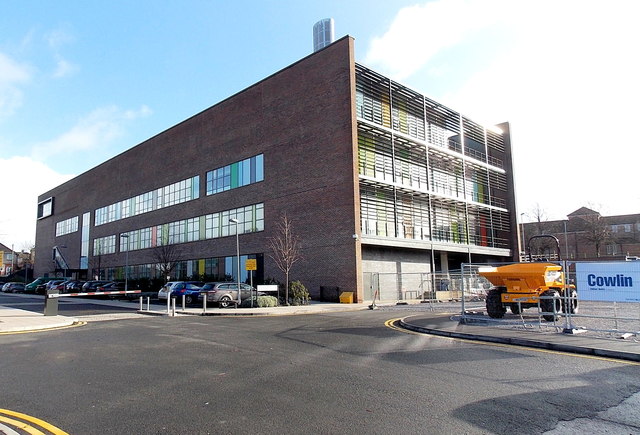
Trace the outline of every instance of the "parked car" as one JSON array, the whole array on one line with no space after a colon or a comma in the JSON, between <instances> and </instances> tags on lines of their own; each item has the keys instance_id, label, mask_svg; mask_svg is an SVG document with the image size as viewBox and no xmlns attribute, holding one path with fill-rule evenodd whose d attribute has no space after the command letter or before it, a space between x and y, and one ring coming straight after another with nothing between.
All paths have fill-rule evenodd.
<instances>
[{"instance_id":1,"label":"parked car","mask_svg":"<svg viewBox=\"0 0 640 435\"><path fill-rule=\"evenodd\" d=\"M67 279L57 279L55 280L49 281L46 286L46 290L50 290L52 289L56 290L60 293L65 293L66 291L66 286L69 280Z\"/></svg>"},{"instance_id":2,"label":"parked car","mask_svg":"<svg viewBox=\"0 0 640 435\"><path fill-rule=\"evenodd\" d=\"M196 302L200 293L201 288L204 283L199 281L179 281L175 282L172 282L170 287L165 286L158 292L158 299L167 299L167 297L173 297L180 298L184 295L186 304L191 304Z\"/></svg>"},{"instance_id":3,"label":"parked car","mask_svg":"<svg viewBox=\"0 0 640 435\"><path fill-rule=\"evenodd\" d=\"M106 283L98 286L97 289L98 292L122 291L126 290L125 289L125 282L108 282Z\"/></svg>"},{"instance_id":4,"label":"parked car","mask_svg":"<svg viewBox=\"0 0 640 435\"><path fill-rule=\"evenodd\" d=\"M158 292L158 299L161 300L166 300L168 299L171 292L171 287L177 282L167 282L166 284L162 286L160 290Z\"/></svg>"},{"instance_id":5,"label":"parked car","mask_svg":"<svg viewBox=\"0 0 640 435\"><path fill-rule=\"evenodd\" d=\"M49 289L53 288L57 289L61 293L65 293L65 284L67 280L58 278L53 278L44 283L37 285L35 293L40 294L45 294Z\"/></svg>"},{"instance_id":6,"label":"parked car","mask_svg":"<svg viewBox=\"0 0 640 435\"><path fill-rule=\"evenodd\" d=\"M20 293L25 291L25 284L20 282L8 282L2 287L2 291L4 292L11 293Z\"/></svg>"},{"instance_id":7,"label":"parked car","mask_svg":"<svg viewBox=\"0 0 640 435\"><path fill-rule=\"evenodd\" d=\"M111 282L112 281L104 280L91 280L93 281L88 281L83 284L82 287L82 292L93 292L97 291L97 287L98 287Z\"/></svg>"},{"instance_id":8,"label":"parked car","mask_svg":"<svg viewBox=\"0 0 640 435\"><path fill-rule=\"evenodd\" d=\"M84 281L72 280L73 281L68 281L66 284L66 291L75 293L76 292L80 292L82 289L83 284L85 283Z\"/></svg>"},{"instance_id":9,"label":"parked car","mask_svg":"<svg viewBox=\"0 0 640 435\"><path fill-rule=\"evenodd\" d=\"M212 302L217 303L220 308L225 308L233 304L238 298L238 283L224 282L215 282L211 283L206 283L202 288L200 298L204 297L206 291L207 303ZM248 299L251 297L252 293L255 289L249 285L241 283L241 300Z\"/></svg>"},{"instance_id":10,"label":"parked car","mask_svg":"<svg viewBox=\"0 0 640 435\"><path fill-rule=\"evenodd\" d=\"M119 281L117 282L109 282L105 284L98 286L96 292L110 292L125 291L125 282ZM124 297L124 294L120 295L115 294L113 295L107 295L109 299L116 299L121 296Z\"/></svg>"},{"instance_id":11,"label":"parked car","mask_svg":"<svg viewBox=\"0 0 640 435\"><path fill-rule=\"evenodd\" d=\"M41 286L42 293L44 293L44 285L48 282L52 280L57 279L56 277L38 277L33 281L25 286L25 293L38 293L38 287Z\"/></svg>"}]
</instances>

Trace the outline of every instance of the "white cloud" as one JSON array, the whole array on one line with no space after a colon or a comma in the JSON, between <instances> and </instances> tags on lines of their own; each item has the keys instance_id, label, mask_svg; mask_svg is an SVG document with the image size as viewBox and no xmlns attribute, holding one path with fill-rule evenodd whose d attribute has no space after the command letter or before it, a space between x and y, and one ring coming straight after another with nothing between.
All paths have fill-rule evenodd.
<instances>
[{"instance_id":1,"label":"white cloud","mask_svg":"<svg viewBox=\"0 0 640 435\"><path fill-rule=\"evenodd\" d=\"M498 20L499 16L496 12L501 8L507 8L510 3L500 0L438 0L422 4L401 9L385 34L373 39L365 58L366 64L383 71L398 80L403 80L415 73L440 52L455 45L477 30L491 26Z\"/></svg>"},{"instance_id":2,"label":"white cloud","mask_svg":"<svg viewBox=\"0 0 640 435\"><path fill-rule=\"evenodd\" d=\"M68 28L64 28L60 27L50 32L44 36L44 38L48 45L53 49L57 51L63 46L75 41L75 39L72 35Z\"/></svg>"},{"instance_id":3,"label":"white cloud","mask_svg":"<svg viewBox=\"0 0 640 435\"><path fill-rule=\"evenodd\" d=\"M14 245L15 250L22 249L27 242L35 243L35 236L37 197L48 190L70 179L72 175L58 173L42 163L26 157L14 157L7 159L0 158L0 172L5 180L10 180L11 188L3 190L3 211L0 215L0 242L8 246Z\"/></svg>"},{"instance_id":4,"label":"white cloud","mask_svg":"<svg viewBox=\"0 0 640 435\"><path fill-rule=\"evenodd\" d=\"M31 67L18 62L3 53L0 53L0 116L7 116L13 113L15 109L22 104L22 91L21 87L30 81L32 77Z\"/></svg>"},{"instance_id":5,"label":"white cloud","mask_svg":"<svg viewBox=\"0 0 640 435\"><path fill-rule=\"evenodd\" d=\"M71 75L76 72L79 68L75 65L64 58L61 53L62 47L75 41L75 38L69 30L65 28L59 28L50 32L44 36L45 41L52 51L56 64L53 74L53 78L63 78Z\"/></svg>"},{"instance_id":6,"label":"white cloud","mask_svg":"<svg viewBox=\"0 0 640 435\"><path fill-rule=\"evenodd\" d=\"M601 212L609 214L638 213L639 194L624 187L635 185L637 139L630 131L636 123L636 103L640 98L640 66L633 56L640 36L640 28L633 22L640 11L640 3L632 1L601 2L583 1L562 1L510 2L514 7L504 8L483 1L440 0L421 6L414 6L400 12L385 35L372 43L368 58L400 77L411 77L412 81L426 83L429 95L440 93L438 100L480 122L491 123L511 121L519 210L527 212L538 202L551 218L560 218L589 202L602 204ZM477 26L466 30L456 29L472 14L479 14L479 5L487 5L484 16L501 29L508 43L487 52L493 55L481 65L462 64L466 50L481 49L475 40ZM433 90L434 81L421 80L429 71L464 71L455 88ZM415 23L441 30L440 41ZM394 70L393 63L402 64L406 61L406 67ZM447 22L445 30L438 22ZM417 52L419 59L409 59ZM455 56L445 56L455 50Z\"/></svg>"},{"instance_id":7,"label":"white cloud","mask_svg":"<svg viewBox=\"0 0 640 435\"><path fill-rule=\"evenodd\" d=\"M97 109L77 122L72 128L52 140L37 144L32 148L31 159L42 161L51 156L61 155L68 153L83 152L98 149L104 149L115 139L121 136L124 132L123 125L129 121L151 115L151 110L145 105L136 110L122 110L115 106L111 106Z\"/></svg>"},{"instance_id":8,"label":"white cloud","mask_svg":"<svg viewBox=\"0 0 640 435\"><path fill-rule=\"evenodd\" d=\"M67 77L73 74L78 70L77 66L58 56L56 64L56 67L53 73L53 78L62 78Z\"/></svg>"}]
</instances>

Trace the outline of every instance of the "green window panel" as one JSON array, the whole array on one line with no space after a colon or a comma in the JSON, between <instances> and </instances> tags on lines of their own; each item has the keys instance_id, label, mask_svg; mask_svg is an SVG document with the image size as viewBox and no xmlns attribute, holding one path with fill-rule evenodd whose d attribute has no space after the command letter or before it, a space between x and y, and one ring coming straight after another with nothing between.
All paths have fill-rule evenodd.
<instances>
[{"instance_id":1,"label":"green window panel","mask_svg":"<svg viewBox=\"0 0 640 435\"><path fill-rule=\"evenodd\" d=\"M231 164L231 189L239 187L239 173L240 175L239 166L239 162L238 162Z\"/></svg>"}]
</instances>

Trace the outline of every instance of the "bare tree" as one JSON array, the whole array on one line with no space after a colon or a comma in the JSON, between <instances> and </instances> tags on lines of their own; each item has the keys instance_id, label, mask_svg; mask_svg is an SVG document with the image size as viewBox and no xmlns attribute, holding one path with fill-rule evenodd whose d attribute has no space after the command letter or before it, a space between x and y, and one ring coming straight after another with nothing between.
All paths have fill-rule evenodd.
<instances>
[{"instance_id":1,"label":"bare tree","mask_svg":"<svg viewBox=\"0 0 640 435\"><path fill-rule=\"evenodd\" d=\"M176 245L172 244L165 244L154 247L151 253L151 257L157 268L161 272L162 278L166 280L176 266L179 259L180 251Z\"/></svg>"},{"instance_id":2,"label":"bare tree","mask_svg":"<svg viewBox=\"0 0 640 435\"><path fill-rule=\"evenodd\" d=\"M92 274L90 278L96 277L96 279L101 279L102 271L102 245L100 241L95 241L94 245L93 254L89 259L88 264L89 269L91 270Z\"/></svg>"},{"instance_id":3,"label":"bare tree","mask_svg":"<svg viewBox=\"0 0 640 435\"><path fill-rule=\"evenodd\" d=\"M546 212L542 206L537 202L535 205L527 215L533 219L534 223L533 225L535 229L534 234L528 234L529 238L532 236L537 235L551 234L551 228L548 228L548 217ZM535 241L532 246L528 246L531 254L538 256L546 256L554 249L552 244L546 237ZM528 240L524 242L528 244ZM525 245L525 250L528 248Z\"/></svg>"},{"instance_id":4,"label":"bare tree","mask_svg":"<svg viewBox=\"0 0 640 435\"><path fill-rule=\"evenodd\" d=\"M269 239L269 245L271 252L269 256L275 263L277 267L285 276L285 302L288 306L289 280L290 272L294 264L301 259L300 246L299 238L294 232L292 222L285 213L276 226L276 231L275 236Z\"/></svg>"},{"instance_id":5,"label":"bare tree","mask_svg":"<svg viewBox=\"0 0 640 435\"><path fill-rule=\"evenodd\" d=\"M585 223L584 228L584 232L581 237L586 241L594 245L596 254L596 257L600 257L601 246L611 239L611 232L609 226L599 212L588 214L581 217Z\"/></svg>"}]
</instances>

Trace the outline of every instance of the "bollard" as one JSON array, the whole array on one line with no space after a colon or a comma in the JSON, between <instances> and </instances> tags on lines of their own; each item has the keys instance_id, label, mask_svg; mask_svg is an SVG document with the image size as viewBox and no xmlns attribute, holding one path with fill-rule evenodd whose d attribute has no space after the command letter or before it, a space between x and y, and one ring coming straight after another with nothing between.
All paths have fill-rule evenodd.
<instances>
[{"instance_id":1,"label":"bollard","mask_svg":"<svg viewBox=\"0 0 640 435\"><path fill-rule=\"evenodd\" d=\"M186 307L186 305L185 298L186 300L186 295L183 294L182 297L182 311L185 311Z\"/></svg>"},{"instance_id":2,"label":"bollard","mask_svg":"<svg viewBox=\"0 0 640 435\"><path fill-rule=\"evenodd\" d=\"M170 314L171 298L169 294L167 297L167 314Z\"/></svg>"},{"instance_id":3,"label":"bollard","mask_svg":"<svg viewBox=\"0 0 640 435\"><path fill-rule=\"evenodd\" d=\"M150 297L147 297L147 311L150 311Z\"/></svg>"},{"instance_id":4,"label":"bollard","mask_svg":"<svg viewBox=\"0 0 640 435\"><path fill-rule=\"evenodd\" d=\"M56 289L48 289L45 294L45 299L44 316L58 316L58 299L55 297L50 297L50 295L56 295L60 292Z\"/></svg>"},{"instance_id":5,"label":"bollard","mask_svg":"<svg viewBox=\"0 0 640 435\"><path fill-rule=\"evenodd\" d=\"M176 302L175 298L173 298L171 299L172 303L172 310L171 315L174 316L176 315Z\"/></svg>"},{"instance_id":6,"label":"bollard","mask_svg":"<svg viewBox=\"0 0 640 435\"><path fill-rule=\"evenodd\" d=\"M203 314L206 314L207 300L207 292L203 293Z\"/></svg>"},{"instance_id":7,"label":"bollard","mask_svg":"<svg viewBox=\"0 0 640 435\"><path fill-rule=\"evenodd\" d=\"M139 301L139 310L142 311L143 311L143 298L144 297L140 296Z\"/></svg>"}]
</instances>

